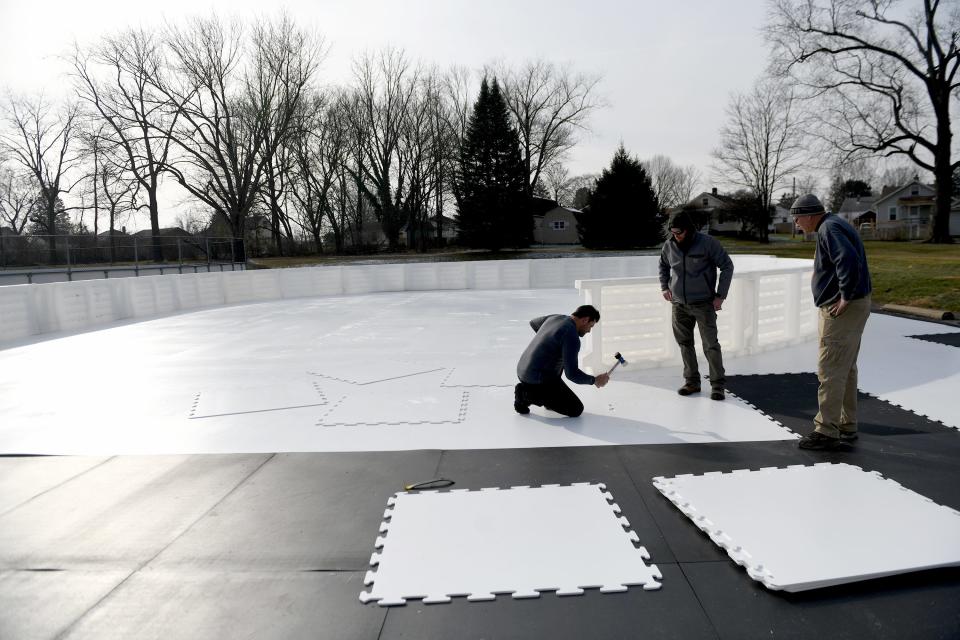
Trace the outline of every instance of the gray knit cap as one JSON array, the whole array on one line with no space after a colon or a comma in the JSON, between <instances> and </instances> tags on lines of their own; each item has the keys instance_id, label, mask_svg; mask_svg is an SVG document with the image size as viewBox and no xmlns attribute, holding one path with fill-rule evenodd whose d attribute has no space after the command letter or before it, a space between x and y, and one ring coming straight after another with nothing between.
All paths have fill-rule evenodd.
<instances>
[{"instance_id":1,"label":"gray knit cap","mask_svg":"<svg viewBox=\"0 0 960 640\"><path fill-rule=\"evenodd\" d=\"M793 216L817 215L825 212L825 209L820 200L814 194L805 194L796 199L792 205L790 211Z\"/></svg>"}]
</instances>

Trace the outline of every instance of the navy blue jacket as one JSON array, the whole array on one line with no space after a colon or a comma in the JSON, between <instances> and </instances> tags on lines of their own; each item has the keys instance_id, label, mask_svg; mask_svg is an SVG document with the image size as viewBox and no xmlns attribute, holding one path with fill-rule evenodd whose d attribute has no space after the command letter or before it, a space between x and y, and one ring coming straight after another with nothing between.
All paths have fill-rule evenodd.
<instances>
[{"instance_id":1,"label":"navy blue jacket","mask_svg":"<svg viewBox=\"0 0 960 640\"><path fill-rule=\"evenodd\" d=\"M841 297L849 301L865 297L872 292L872 285L867 263L864 246L858 233L847 221L833 214L828 214L822 218L817 226L817 242L812 283L812 291L815 304L819 307L834 303Z\"/></svg>"}]
</instances>

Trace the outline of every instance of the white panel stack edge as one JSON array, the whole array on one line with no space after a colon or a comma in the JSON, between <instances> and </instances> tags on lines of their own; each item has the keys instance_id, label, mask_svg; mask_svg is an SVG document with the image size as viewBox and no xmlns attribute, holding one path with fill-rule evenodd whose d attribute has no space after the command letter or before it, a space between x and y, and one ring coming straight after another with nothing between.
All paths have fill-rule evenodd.
<instances>
[{"instance_id":1,"label":"white panel stack edge","mask_svg":"<svg viewBox=\"0 0 960 640\"><path fill-rule=\"evenodd\" d=\"M661 574L655 565L646 565L649 555L609 494L602 484L579 483L567 486L515 487L508 489L454 490L447 492L399 493L390 499L370 563L376 570L367 571L364 582L371 589L360 594L363 603L375 601L382 606L405 604L407 599L422 599L424 603L445 603L457 596L466 596L469 601L494 600L497 594L509 594L515 599L539 597L541 591L554 591L559 595L581 595L586 588L597 588L603 593L627 591L629 586L642 585L644 590L659 589Z\"/></svg>"},{"instance_id":2,"label":"white panel stack edge","mask_svg":"<svg viewBox=\"0 0 960 640\"><path fill-rule=\"evenodd\" d=\"M920 570L960 565L960 514L883 476L852 465L824 463L811 466L797 465L788 467L654 478L653 485L688 517L753 578L773 590L802 591Z\"/></svg>"}]
</instances>

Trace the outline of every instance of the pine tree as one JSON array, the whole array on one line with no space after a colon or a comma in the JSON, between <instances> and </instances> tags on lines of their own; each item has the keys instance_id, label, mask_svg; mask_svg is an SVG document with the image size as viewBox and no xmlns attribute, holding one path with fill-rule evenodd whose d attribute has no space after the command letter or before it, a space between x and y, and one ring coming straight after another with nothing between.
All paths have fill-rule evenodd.
<instances>
[{"instance_id":1,"label":"pine tree","mask_svg":"<svg viewBox=\"0 0 960 640\"><path fill-rule=\"evenodd\" d=\"M528 247L532 239L532 220L525 195L526 177L521 157L517 132L511 125L507 108L496 79L489 83L484 79L470 118L461 149L460 166L454 184L461 241L468 246L496 250L505 247Z\"/></svg>"},{"instance_id":2,"label":"pine tree","mask_svg":"<svg viewBox=\"0 0 960 640\"><path fill-rule=\"evenodd\" d=\"M662 242L663 238L659 204L648 176L640 161L630 156L621 144L614 156L609 168L604 170L596 185L583 212L577 215L578 229L582 244L589 248L627 248L651 246Z\"/></svg>"}]
</instances>

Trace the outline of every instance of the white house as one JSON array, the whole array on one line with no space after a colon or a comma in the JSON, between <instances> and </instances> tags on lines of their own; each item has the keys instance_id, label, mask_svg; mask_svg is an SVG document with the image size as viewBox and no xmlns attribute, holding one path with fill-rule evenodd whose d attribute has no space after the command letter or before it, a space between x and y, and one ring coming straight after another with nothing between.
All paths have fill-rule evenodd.
<instances>
[{"instance_id":1,"label":"white house","mask_svg":"<svg viewBox=\"0 0 960 640\"><path fill-rule=\"evenodd\" d=\"M720 213L729 204L727 199L719 193L715 186L711 192L702 192L684 204L671 210L670 213L684 210L710 213L708 228L703 230L712 234L735 233L741 229L741 222L737 220L726 220L721 222Z\"/></svg>"},{"instance_id":2,"label":"white house","mask_svg":"<svg viewBox=\"0 0 960 640\"><path fill-rule=\"evenodd\" d=\"M935 208L935 188L915 180L901 187L885 188L875 204L878 236L882 238L897 238L918 239L928 237Z\"/></svg>"}]
</instances>

